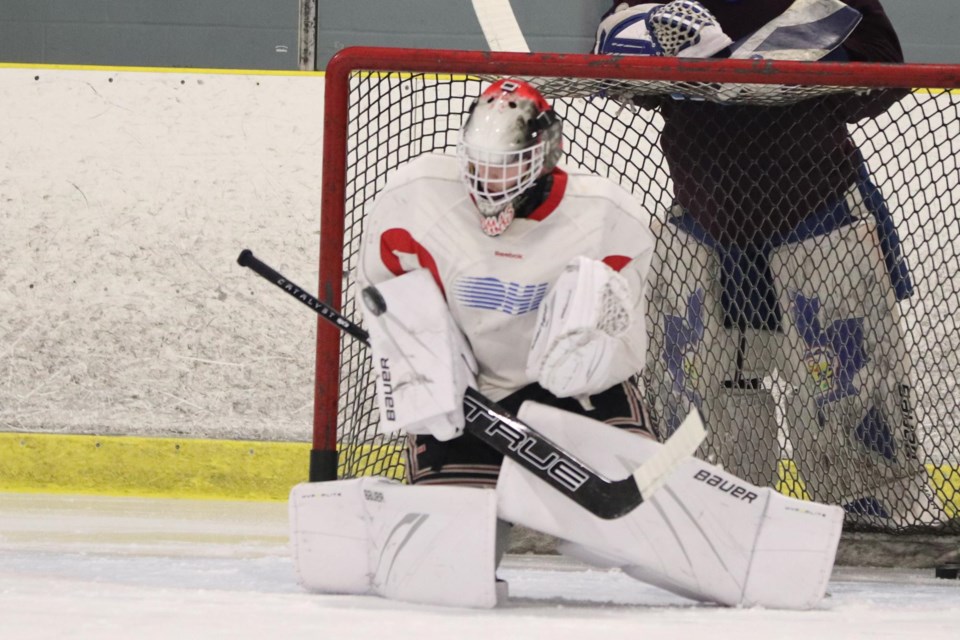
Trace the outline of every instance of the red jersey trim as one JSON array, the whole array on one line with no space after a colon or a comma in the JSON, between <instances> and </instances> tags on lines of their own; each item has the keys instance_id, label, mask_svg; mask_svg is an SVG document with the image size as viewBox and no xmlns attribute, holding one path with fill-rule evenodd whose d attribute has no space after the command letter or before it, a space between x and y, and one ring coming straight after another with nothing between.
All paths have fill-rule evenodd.
<instances>
[{"instance_id":1,"label":"red jersey trim","mask_svg":"<svg viewBox=\"0 0 960 640\"><path fill-rule=\"evenodd\" d=\"M557 208L564 197L568 179L568 174L561 169L555 168L552 173L553 179L553 184L547 199L527 218L536 221L542 221L552 213Z\"/></svg>"},{"instance_id":2,"label":"red jersey trim","mask_svg":"<svg viewBox=\"0 0 960 640\"><path fill-rule=\"evenodd\" d=\"M603 258L602 262L615 271L620 272L631 260L631 258L620 255L611 255Z\"/></svg>"},{"instance_id":3,"label":"red jersey trim","mask_svg":"<svg viewBox=\"0 0 960 640\"><path fill-rule=\"evenodd\" d=\"M388 270L396 276L399 276L406 272L401 265L397 252L415 255L420 266L429 270L445 298L445 292L439 274L435 260L428 250L415 240L407 230L399 228L392 228L383 232L380 239L380 254L381 260Z\"/></svg>"}]
</instances>

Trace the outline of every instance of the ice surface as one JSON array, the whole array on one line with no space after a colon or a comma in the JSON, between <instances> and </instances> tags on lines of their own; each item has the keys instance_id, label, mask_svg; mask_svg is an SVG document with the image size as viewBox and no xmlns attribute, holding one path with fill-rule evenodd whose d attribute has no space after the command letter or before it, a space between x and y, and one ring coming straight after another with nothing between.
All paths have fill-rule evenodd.
<instances>
[{"instance_id":1,"label":"ice surface","mask_svg":"<svg viewBox=\"0 0 960 640\"><path fill-rule=\"evenodd\" d=\"M734 610L696 604L637 582L617 571L594 570L560 557L508 556L498 574L510 582L510 601L499 609L479 611L410 605L369 597L319 595L303 592L296 583L287 546L286 504L6 494L0 493L0 637L4 640L39 639L205 639L333 639L506 640L534 638L590 640L754 639L915 638L956 638L960 607L960 581L935 580L932 570L836 569L828 598L816 611Z\"/></svg>"}]
</instances>

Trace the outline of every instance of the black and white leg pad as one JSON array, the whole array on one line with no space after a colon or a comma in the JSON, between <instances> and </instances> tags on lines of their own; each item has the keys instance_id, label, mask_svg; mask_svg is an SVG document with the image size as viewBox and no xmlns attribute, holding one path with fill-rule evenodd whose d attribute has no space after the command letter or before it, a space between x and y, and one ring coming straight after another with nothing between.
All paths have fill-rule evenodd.
<instances>
[{"instance_id":1,"label":"black and white leg pad","mask_svg":"<svg viewBox=\"0 0 960 640\"><path fill-rule=\"evenodd\" d=\"M498 601L495 573L496 521L496 494L490 489L444 486L408 486L381 478L368 478L300 484L293 488L288 501L294 566L301 586L311 591L340 594L372 594L396 600L437 605L483 608L494 607Z\"/></svg>"},{"instance_id":2,"label":"black and white leg pad","mask_svg":"<svg viewBox=\"0 0 960 640\"><path fill-rule=\"evenodd\" d=\"M878 525L912 523L917 513L941 514L941 507L925 489L925 472L919 460L910 354L873 217L867 217L822 236L780 247L773 253L771 264L779 293L785 333L782 368L792 392L785 402L786 423L799 471L812 498L842 502L851 517ZM856 212L863 207L857 194L848 196L850 210Z\"/></svg>"}]
</instances>

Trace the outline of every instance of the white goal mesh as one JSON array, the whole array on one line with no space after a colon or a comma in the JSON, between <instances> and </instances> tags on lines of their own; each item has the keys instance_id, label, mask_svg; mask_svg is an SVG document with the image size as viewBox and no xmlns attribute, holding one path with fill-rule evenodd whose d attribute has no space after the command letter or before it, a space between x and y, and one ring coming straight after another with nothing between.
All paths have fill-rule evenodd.
<instances>
[{"instance_id":1,"label":"white goal mesh","mask_svg":"<svg viewBox=\"0 0 960 640\"><path fill-rule=\"evenodd\" d=\"M337 184L324 200L321 288L348 317L359 319L353 276L365 214L392 171L422 153L453 153L467 107L491 79L509 74L536 83L564 119L566 162L611 178L632 193L650 214L658 245L651 294L651 349L642 384L654 418L666 434L679 413L697 405L712 432L701 455L743 477L791 495L845 505L849 528L903 532L957 531L960 526L960 426L957 421L960 332L956 318L960 280L960 187L957 158L960 147L960 97L947 70L907 66L881 73L868 65L769 64L759 70L737 61L688 64L664 61L665 68L580 56L525 56L450 52L445 56L404 51L374 55L359 49L356 66L328 74L326 132L325 170L340 158L343 191ZM728 217L709 231L734 243L794 227L793 215L818 197L804 189L834 179L813 137L805 148L805 132L795 130L798 113L810 111L848 121L841 129L859 149L872 187L848 196L874 212L829 240L815 233L771 254L774 299L759 320L737 307L739 294L724 288L725 259L707 243L690 243L697 233L681 220L689 207L711 202ZM318 376L335 374L339 387L317 383L329 410L317 409L316 429L337 432L340 477L373 474L403 478L402 439L379 435L368 354L362 345L329 332L320 336ZM700 107L699 135L670 132L671 120ZM764 193L762 183L744 184L753 174L783 178ZM870 97L886 95L893 104L871 113ZM867 101L860 117L850 117L850 101ZM802 146L785 154L768 150L788 143ZM788 155L798 160L791 167L770 168ZM743 121L735 133L729 125L734 115ZM706 147L682 146L693 140L707 140ZM744 203L731 202L731 193L743 193ZM701 350L701 342L728 346ZM892 288L891 271L904 277ZM845 156L860 161L852 145ZM752 152L756 166L742 166ZM759 202L767 216L756 220Z\"/></svg>"}]
</instances>

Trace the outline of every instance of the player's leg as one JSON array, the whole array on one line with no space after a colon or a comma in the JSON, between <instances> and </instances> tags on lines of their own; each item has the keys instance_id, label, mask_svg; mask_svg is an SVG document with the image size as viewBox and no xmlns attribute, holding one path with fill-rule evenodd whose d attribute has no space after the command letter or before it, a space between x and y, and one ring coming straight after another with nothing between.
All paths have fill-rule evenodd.
<instances>
[{"instance_id":1,"label":"player's leg","mask_svg":"<svg viewBox=\"0 0 960 640\"><path fill-rule=\"evenodd\" d=\"M406 477L409 484L420 486L428 485L469 487L492 489L496 483L503 457L467 432L458 437L447 441L440 441L429 435L409 435L405 449L406 465ZM510 545L512 525L504 521L497 520L495 540L496 540L495 565L499 565Z\"/></svg>"},{"instance_id":2,"label":"player's leg","mask_svg":"<svg viewBox=\"0 0 960 640\"><path fill-rule=\"evenodd\" d=\"M503 457L469 434L465 433L454 439L443 442L426 435L410 436L405 450L407 479L410 484L423 485L450 485L491 488L495 486ZM652 439L658 438L635 380L630 380L590 397L594 409L586 410L575 398L558 398L537 384L531 384L497 403L515 415L523 402L530 400L558 407ZM498 567L511 542L512 526L504 521L497 521L496 563Z\"/></svg>"},{"instance_id":3,"label":"player's leg","mask_svg":"<svg viewBox=\"0 0 960 640\"><path fill-rule=\"evenodd\" d=\"M299 582L307 589L328 593L380 595L387 598L419 603L489 608L505 595L495 579L496 497L495 491L461 487L407 486L380 478L367 478L296 485L289 500L292 555Z\"/></svg>"},{"instance_id":4,"label":"player's leg","mask_svg":"<svg viewBox=\"0 0 960 640\"><path fill-rule=\"evenodd\" d=\"M504 462L497 488L499 517L569 541L564 548L573 551L582 559L608 566L620 566L631 576L690 598L730 605L809 608L822 598L831 570L844 516L840 508L796 500L744 481L708 463L691 458L677 469L658 491L633 512L615 520L602 520L591 515L509 460ZM637 437L588 418L533 403L525 403L519 417L609 477L621 477L654 454L661 445L649 439Z\"/></svg>"},{"instance_id":5,"label":"player's leg","mask_svg":"<svg viewBox=\"0 0 960 640\"><path fill-rule=\"evenodd\" d=\"M537 384L530 385L500 402L502 406L515 415L525 401L531 401L550 406L590 418L632 433L657 440L660 435L651 421L645 399L640 389L638 380L631 378L600 393L589 396L593 409L585 409L576 398L558 398Z\"/></svg>"},{"instance_id":6,"label":"player's leg","mask_svg":"<svg viewBox=\"0 0 960 640\"><path fill-rule=\"evenodd\" d=\"M738 321L746 312L748 296L744 294L754 275L726 253L721 257L713 248L714 242L686 216L674 215L667 224L652 223L657 242L651 273L649 309L651 337L646 376L655 421L668 436L693 406L699 409L710 432L702 450L706 458L743 478L761 485L770 484L775 477L779 452L775 406L770 390L763 384L769 373L771 362L770 332L743 327Z\"/></svg>"},{"instance_id":7,"label":"player's leg","mask_svg":"<svg viewBox=\"0 0 960 640\"><path fill-rule=\"evenodd\" d=\"M917 509L935 515L939 510L926 489L926 474L918 458L911 365L896 301L874 217L867 209L859 190L852 191L843 205L853 222L817 236L784 245L775 252L771 260L784 313L785 339L781 366L792 393L786 402L786 417L794 447L794 458L813 498L842 502L850 515L879 525L904 524L915 518Z\"/></svg>"}]
</instances>

